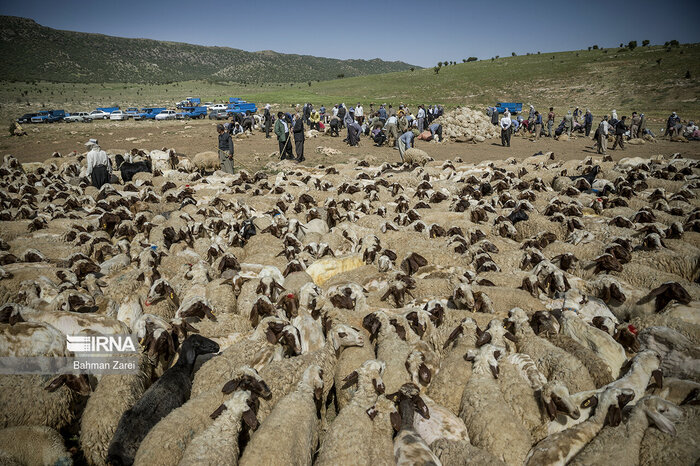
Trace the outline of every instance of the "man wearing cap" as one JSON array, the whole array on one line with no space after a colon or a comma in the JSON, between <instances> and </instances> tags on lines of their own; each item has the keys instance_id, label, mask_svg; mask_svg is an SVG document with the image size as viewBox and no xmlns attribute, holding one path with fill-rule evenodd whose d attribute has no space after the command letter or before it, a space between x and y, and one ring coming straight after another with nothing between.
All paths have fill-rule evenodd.
<instances>
[{"instance_id":1,"label":"man wearing cap","mask_svg":"<svg viewBox=\"0 0 700 466\"><path fill-rule=\"evenodd\" d=\"M218 152L220 160L221 170L232 175L234 172L233 158L234 152L234 147L231 135L225 129L222 124L217 125L218 139Z\"/></svg>"},{"instance_id":2,"label":"man wearing cap","mask_svg":"<svg viewBox=\"0 0 700 466\"><path fill-rule=\"evenodd\" d=\"M91 184L98 189L110 181L112 168L111 163L105 151L104 151L99 147L97 139L91 139L84 145L88 147L89 151L87 155L87 174L91 179Z\"/></svg>"},{"instance_id":3,"label":"man wearing cap","mask_svg":"<svg viewBox=\"0 0 700 466\"><path fill-rule=\"evenodd\" d=\"M270 104L265 104L264 117L265 121L264 126L265 130L266 138L270 138L270 134L269 136L271 126L272 118L270 110Z\"/></svg>"},{"instance_id":4,"label":"man wearing cap","mask_svg":"<svg viewBox=\"0 0 700 466\"><path fill-rule=\"evenodd\" d=\"M282 112L278 112L274 128L275 135L277 136L280 154L280 159L283 160L286 158L293 159L291 144L289 140L290 135L289 132L289 126Z\"/></svg>"},{"instance_id":5,"label":"man wearing cap","mask_svg":"<svg viewBox=\"0 0 700 466\"><path fill-rule=\"evenodd\" d=\"M510 147L510 141L512 129L512 122L508 113L504 113L504 116L500 119L501 137L502 146Z\"/></svg>"}]
</instances>

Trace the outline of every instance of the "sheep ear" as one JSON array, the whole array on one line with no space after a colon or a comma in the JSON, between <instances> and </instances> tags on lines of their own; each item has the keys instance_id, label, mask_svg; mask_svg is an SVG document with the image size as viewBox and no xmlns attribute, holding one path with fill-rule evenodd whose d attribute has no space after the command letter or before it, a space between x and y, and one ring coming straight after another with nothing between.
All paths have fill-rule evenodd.
<instances>
[{"instance_id":1,"label":"sheep ear","mask_svg":"<svg viewBox=\"0 0 700 466\"><path fill-rule=\"evenodd\" d=\"M372 406L365 411L366 413L372 421L377 416L378 412L375 407L376 406Z\"/></svg>"},{"instance_id":2,"label":"sheep ear","mask_svg":"<svg viewBox=\"0 0 700 466\"><path fill-rule=\"evenodd\" d=\"M700 394L700 389L698 388L694 388L696 389L691 390L681 403L680 402L679 406L686 405L696 405L700 404L698 398Z\"/></svg>"},{"instance_id":3,"label":"sheep ear","mask_svg":"<svg viewBox=\"0 0 700 466\"><path fill-rule=\"evenodd\" d=\"M269 343L274 344L278 342L278 338L274 331L269 328L265 332L267 340Z\"/></svg>"},{"instance_id":4,"label":"sheep ear","mask_svg":"<svg viewBox=\"0 0 700 466\"><path fill-rule=\"evenodd\" d=\"M596 407L598 403L598 397L594 395L585 400L581 403L580 408L587 409L592 409Z\"/></svg>"},{"instance_id":5,"label":"sheep ear","mask_svg":"<svg viewBox=\"0 0 700 466\"><path fill-rule=\"evenodd\" d=\"M401 428L401 415L397 412L392 412L390 415L390 419L393 429L398 432Z\"/></svg>"},{"instance_id":6,"label":"sheep ear","mask_svg":"<svg viewBox=\"0 0 700 466\"><path fill-rule=\"evenodd\" d=\"M238 379L233 379L228 382L224 385L222 389L222 393L227 394L229 394L238 389L241 383L241 379L236 378Z\"/></svg>"},{"instance_id":7,"label":"sheep ear","mask_svg":"<svg viewBox=\"0 0 700 466\"><path fill-rule=\"evenodd\" d=\"M652 372L652 376L656 385L659 389L663 389L663 378L662 371L658 369L657 369L653 371Z\"/></svg>"},{"instance_id":8,"label":"sheep ear","mask_svg":"<svg viewBox=\"0 0 700 466\"><path fill-rule=\"evenodd\" d=\"M493 375L493 377L497 379L498 377L499 372L499 368L496 364L496 366L490 364L489 367Z\"/></svg>"},{"instance_id":9,"label":"sheep ear","mask_svg":"<svg viewBox=\"0 0 700 466\"><path fill-rule=\"evenodd\" d=\"M374 387L377 394L384 394L385 390L385 387L382 381L376 379L372 379L372 382Z\"/></svg>"},{"instance_id":10,"label":"sheep ear","mask_svg":"<svg viewBox=\"0 0 700 466\"><path fill-rule=\"evenodd\" d=\"M644 412L652 423L657 426L658 429L663 432L674 436L676 435L676 431L675 427L671 421L661 414L655 411L644 408Z\"/></svg>"},{"instance_id":11,"label":"sheep ear","mask_svg":"<svg viewBox=\"0 0 700 466\"><path fill-rule=\"evenodd\" d=\"M67 374L63 374L53 379L44 389L50 392L54 392L57 390L66 383Z\"/></svg>"},{"instance_id":12,"label":"sheep ear","mask_svg":"<svg viewBox=\"0 0 700 466\"><path fill-rule=\"evenodd\" d=\"M412 401L414 402L414 405L417 412L425 419L430 419L430 413L428 407L420 396L415 396Z\"/></svg>"},{"instance_id":13,"label":"sheep ear","mask_svg":"<svg viewBox=\"0 0 700 466\"><path fill-rule=\"evenodd\" d=\"M211 419L215 419L221 415L227 408L225 404L221 404L210 416Z\"/></svg>"},{"instance_id":14,"label":"sheep ear","mask_svg":"<svg viewBox=\"0 0 700 466\"><path fill-rule=\"evenodd\" d=\"M475 355L468 352L464 356L465 361L469 361L471 362L475 360Z\"/></svg>"},{"instance_id":15,"label":"sheep ear","mask_svg":"<svg viewBox=\"0 0 700 466\"><path fill-rule=\"evenodd\" d=\"M506 331L504 335L507 339L513 342L517 342L518 341L517 337L510 332L511 331Z\"/></svg>"},{"instance_id":16,"label":"sheep ear","mask_svg":"<svg viewBox=\"0 0 700 466\"><path fill-rule=\"evenodd\" d=\"M491 342L492 338L491 334L489 332L485 332L477 339L476 344L477 348Z\"/></svg>"},{"instance_id":17,"label":"sheep ear","mask_svg":"<svg viewBox=\"0 0 700 466\"><path fill-rule=\"evenodd\" d=\"M429 368L423 363L421 363L419 367L419 379L422 384L426 386L430 383L432 376L432 374Z\"/></svg>"},{"instance_id":18,"label":"sheep ear","mask_svg":"<svg viewBox=\"0 0 700 466\"><path fill-rule=\"evenodd\" d=\"M604 425L609 425L612 427L618 426L621 422L621 411L620 407L616 405L613 405L609 407L605 420Z\"/></svg>"},{"instance_id":19,"label":"sheep ear","mask_svg":"<svg viewBox=\"0 0 700 466\"><path fill-rule=\"evenodd\" d=\"M340 387L342 388L340 389L346 389L356 383L358 380L359 375L358 375L357 371L353 371L347 376L343 379L344 385Z\"/></svg>"},{"instance_id":20,"label":"sheep ear","mask_svg":"<svg viewBox=\"0 0 700 466\"><path fill-rule=\"evenodd\" d=\"M242 415L243 420L248 427L252 430L256 430L258 427L258 422L255 414L251 409L244 411Z\"/></svg>"}]
</instances>

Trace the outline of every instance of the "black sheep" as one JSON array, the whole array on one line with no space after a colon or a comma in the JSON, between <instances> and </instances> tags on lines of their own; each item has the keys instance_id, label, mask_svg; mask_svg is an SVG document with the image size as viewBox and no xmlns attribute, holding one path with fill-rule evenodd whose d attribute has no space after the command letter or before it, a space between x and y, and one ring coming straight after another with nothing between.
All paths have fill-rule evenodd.
<instances>
[{"instance_id":1,"label":"black sheep","mask_svg":"<svg viewBox=\"0 0 700 466\"><path fill-rule=\"evenodd\" d=\"M600 171L600 167L601 166L597 165L593 167L593 169L588 173L583 175L575 176L569 176L569 178L573 181L575 181L582 178L584 179L592 186L595 179L597 175Z\"/></svg>"},{"instance_id":2,"label":"black sheep","mask_svg":"<svg viewBox=\"0 0 700 466\"><path fill-rule=\"evenodd\" d=\"M124 158L121 154L116 154L115 159L117 168L121 173L122 180L124 183L132 181L133 176L137 173L142 172L152 173L152 167L150 159L138 162L126 162Z\"/></svg>"},{"instance_id":3,"label":"black sheep","mask_svg":"<svg viewBox=\"0 0 700 466\"><path fill-rule=\"evenodd\" d=\"M136 453L142 441L148 433L158 422L172 411L185 403L190 396L192 382L191 378L196 357L201 354L214 353L219 352L219 346L216 342L196 334L188 337L183 343L180 349L178 361L163 374L144 394L133 406L123 414L108 449L107 463L116 466L133 464Z\"/></svg>"}]
</instances>

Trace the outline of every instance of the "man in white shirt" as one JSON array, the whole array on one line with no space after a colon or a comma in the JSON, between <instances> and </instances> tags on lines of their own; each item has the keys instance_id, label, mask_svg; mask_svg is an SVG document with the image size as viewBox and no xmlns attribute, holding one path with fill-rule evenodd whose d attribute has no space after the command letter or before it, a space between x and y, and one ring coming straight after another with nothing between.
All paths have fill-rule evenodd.
<instances>
[{"instance_id":1,"label":"man in white shirt","mask_svg":"<svg viewBox=\"0 0 700 466\"><path fill-rule=\"evenodd\" d=\"M99 189L105 184L109 182L111 175L111 163L105 151L101 150L96 139L90 139L85 145L88 147L89 151L87 155L87 176L91 177L91 182L93 186Z\"/></svg>"},{"instance_id":2,"label":"man in white shirt","mask_svg":"<svg viewBox=\"0 0 700 466\"><path fill-rule=\"evenodd\" d=\"M512 122L508 114L504 114L500 121L501 133L501 138L502 146L510 147L510 141L512 129Z\"/></svg>"},{"instance_id":3,"label":"man in white shirt","mask_svg":"<svg viewBox=\"0 0 700 466\"><path fill-rule=\"evenodd\" d=\"M361 125L362 125L364 120L363 109L363 108L359 102L355 108L355 114L356 120L360 126Z\"/></svg>"},{"instance_id":4,"label":"man in white shirt","mask_svg":"<svg viewBox=\"0 0 700 466\"><path fill-rule=\"evenodd\" d=\"M424 122L426 114L423 105L420 105L419 108L417 115L417 124L419 133L422 133L424 128Z\"/></svg>"},{"instance_id":5,"label":"man in white shirt","mask_svg":"<svg viewBox=\"0 0 700 466\"><path fill-rule=\"evenodd\" d=\"M598 143L597 154L606 154L607 144L607 139L610 126L608 122L608 116L606 115L603 119L599 125L598 132Z\"/></svg>"},{"instance_id":6,"label":"man in white shirt","mask_svg":"<svg viewBox=\"0 0 700 466\"><path fill-rule=\"evenodd\" d=\"M394 114L387 119L387 120L383 128L387 136L387 142L389 146L394 146L395 149L398 149L398 133L397 118Z\"/></svg>"}]
</instances>

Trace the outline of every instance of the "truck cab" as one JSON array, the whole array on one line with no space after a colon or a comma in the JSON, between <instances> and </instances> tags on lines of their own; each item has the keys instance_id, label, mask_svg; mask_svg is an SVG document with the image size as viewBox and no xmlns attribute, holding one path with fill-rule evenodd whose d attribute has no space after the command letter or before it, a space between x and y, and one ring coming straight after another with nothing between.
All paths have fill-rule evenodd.
<instances>
[{"instance_id":1,"label":"truck cab","mask_svg":"<svg viewBox=\"0 0 700 466\"><path fill-rule=\"evenodd\" d=\"M35 116L31 118L32 123L51 123L61 121L66 115L64 110L50 110L48 111L41 111Z\"/></svg>"},{"instance_id":2,"label":"truck cab","mask_svg":"<svg viewBox=\"0 0 700 466\"><path fill-rule=\"evenodd\" d=\"M167 108L159 108L151 107L153 108L146 107L148 108L142 108L140 113L134 116L134 120L138 120L155 119L155 116Z\"/></svg>"},{"instance_id":3,"label":"truck cab","mask_svg":"<svg viewBox=\"0 0 700 466\"><path fill-rule=\"evenodd\" d=\"M231 97L229 100L229 104L226 110L228 114L235 114L239 113L244 114L249 111L252 113L256 113L257 107L255 103L250 103L242 99L235 97Z\"/></svg>"},{"instance_id":4,"label":"truck cab","mask_svg":"<svg viewBox=\"0 0 700 466\"><path fill-rule=\"evenodd\" d=\"M512 114L516 114L521 112L523 104L522 103L506 102L498 102L495 108L499 114L503 113L507 110Z\"/></svg>"},{"instance_id":5,"label":"truck cab","mask_svg":"<svg viewBox=\"0 0 700 466\"><path fill-rule=\"evenodd\" d=\"M181 107L182 112L178 112L176 115L176 119L201 119L206 117L207 113L207 107L201 106L196 106L192 107Z\"/></svg>"},{"instance_id":6,"label":"truck cab","mask_svg":"<svg viewBox=\"0 0 700 466\"><path fill-rule=\"evenodd\" d=\"M138 114L139 113L139 109L135 107L129 107L123 112L126 114L127 118L132 118Z\"/></svg>"}]
</instances>

